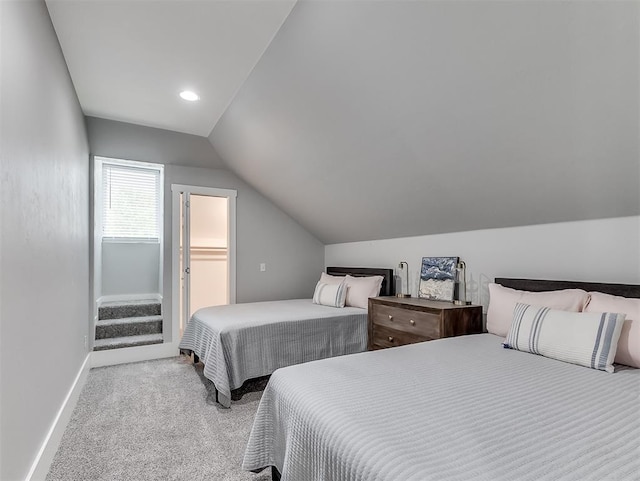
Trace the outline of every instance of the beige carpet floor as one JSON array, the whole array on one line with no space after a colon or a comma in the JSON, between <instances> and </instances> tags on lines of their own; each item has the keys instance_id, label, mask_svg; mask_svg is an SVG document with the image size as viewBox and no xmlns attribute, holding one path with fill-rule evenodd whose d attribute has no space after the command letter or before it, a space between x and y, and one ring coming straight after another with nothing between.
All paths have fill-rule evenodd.
<instances>
[{"instance_id":1,"label":"beige carpet floor","mask_svg":"<svg viewBox=\"0 0 640 481\"><path fill-rule=\"evenodd\" d=\"M194 366L185 356L167 359L92 369L48 474L47 481L135 480L168 480L265 481L271 479L269 469L257 474L242 471L241 463L254 416L262 391L248 392L228 410L215 405L213 385L202 376L202 363Z\"/></svg>"}]
</instances>

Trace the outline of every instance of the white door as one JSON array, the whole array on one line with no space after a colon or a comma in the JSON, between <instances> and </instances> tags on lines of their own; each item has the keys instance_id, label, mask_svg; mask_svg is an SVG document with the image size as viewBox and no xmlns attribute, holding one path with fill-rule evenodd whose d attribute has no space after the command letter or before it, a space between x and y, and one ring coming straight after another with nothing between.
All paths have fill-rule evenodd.
<instances>
[{"instance_id":1,"label":"white door","mask_svg":"<svg viewBox=\"0 0 640 481\"><path fill-rule=\"evenodd\" d=\"M179 217L175 223L174 239L178 241L174 247L174 296L174 322L177 332L180 337L192 314L200 308L231 303L235 303L235 191L172 185L174 208L174 216L177 212Z\"/></svg>"}]
</instances>

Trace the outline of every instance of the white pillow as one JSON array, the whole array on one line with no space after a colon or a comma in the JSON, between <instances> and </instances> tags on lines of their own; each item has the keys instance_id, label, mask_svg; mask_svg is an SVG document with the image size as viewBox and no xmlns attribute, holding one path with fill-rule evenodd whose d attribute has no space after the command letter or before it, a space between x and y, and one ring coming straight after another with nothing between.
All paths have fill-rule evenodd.
<instances>
[{"instance_id":1,"label":"white pillow","mask_svg":"<svg viewBox=\"0 0 640 481\"><path fill-rule=\"evenodd\" d=\"M332 307L343 308L345 305L347 291L347 287L345 283L335 284L329 284L319 281L316 286L313 298L313 303Z\"/></svg>"},{"instance_id":2,"label":"white pillow","mask_svg":"<svg viewBox=\"0 0 640 481\"><path fill-rule=\"evenodd\" d=\"M320 282L327 284L339 284L344 282L346 277L342 276L336 276L327 274L323 271L321 274Z\"/></svg>"},{"instance_id":3,"label":"white pillow","mask_svg":"<svg viewBox=\"0 0 640 481\"><path fill-rule=\"evenodd\" d=\"M512 325L503 344L504 347L532 353L575 364L609 372L614 372L613 364L618 342L625 318L625 314L609 313L583 313L554 310L547 307L536 307L526 304L518 303L514 310Z\"/></svg>"},{"instance_id":4,"label":"white pillow","mask_svg":"<svg viewBox=\"0 0 640 481\"><path fill-rule=\"evenodd\" d=\"M517 303L522 303L531 305L544 306L560 310L578 312L582 311L589 298L587 291L576 289L570 289L554 291L537 292L523 291L509 288L490 282L489 289L490 298L487 313L487 332L504 337L508 332L512 322L514 309Z\"/></svg>"},{"instance_id":5,"label":"white pillow","mask_svg":"<svg viewBox=\"0 0 640 481\"><path fill-rule=\"evenodd\" d=\"M346 305L366 309L368 308L368 299L379 295L383 277L381 276L354 277L346 274L345 281L348 287L346 299Z\"/></svg>"},{"instance_id":6,"label":"white pillow","mask_svg":"<svg viewBox=\"0 0 640 481\"><path fill-rule=\"evenodd\" d=\"M589 292L590 298L584 312L614 312L626 314L625 322L620 337L616 354L615 363L628 365L633 367L640 368L640 299L619 297L598 292Z\"/></svg>"}]
</instances>

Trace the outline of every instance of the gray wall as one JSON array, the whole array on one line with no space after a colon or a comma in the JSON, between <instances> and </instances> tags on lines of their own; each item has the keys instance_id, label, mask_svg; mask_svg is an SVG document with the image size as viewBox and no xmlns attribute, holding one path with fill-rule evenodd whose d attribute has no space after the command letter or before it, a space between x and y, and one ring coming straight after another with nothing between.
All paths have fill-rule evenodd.
<instances>
[{"instance_id":1,"label":"gray wall","mask_svg":"<svg viewBox=\"0 0 640 481\"><path fill-rule=\"evenodd\" d=\"M102 243L102 296L146 294L159 294L159 275L160 247L159 243L108 242Z\"/></svg>"},{"instance_id":2,"label":"gray wall","mask_svg":"<svg viewBox=\"0 0 640 481\"><path fill-rule=\"evenodd\" d=\"M324 265L324 246L298 224L231 172L223 170L192 168L177 166L167 166L165 172L165 212L171 212L170 184L181 184L234 189L238 191L237 204L237 249L236 253L237 269L237 302L241 302L310 297ZM168 242L165 247L165 296L169 296L170 266L170 247ZM172 228L170 220L165 214L165 239L169 238ZM262 261L267 264L266 272L259 272L259 265Z\"/></svg>"},{"instance_id":3,"label":"gray wall","mask_svg":"<svg viewBox=\"0 0 640 481\"><path fill-rule=\"evenodd\" d=\"M86 120L90 144L93 154L127 160L140 160L144 159L149 162L165 164L187 165L196 167L217 168L227 168L220 157L215 154L209 141L204 137L110 120L87 116ZM108 154L98 154L98 152L108 152Z\"/></svg>"},{"instance_id":4,"label":"gray wall","mask_svg":"<svg viewBox=\"0 0 640 481\"><path fill-rule=\"evenodd\" d=\"M229 167L326 243L345 242L640 214L639 65L640 2L634 1L351 1L329 2L300 0L209 137Z\"/></svg>"},{"instance_id":5,"label":"gray wall","mask_svg":"<svg viewBox=\"0 0 640 481\"><path fill-rule=\"evenodd\" d=\"M320 272L324 269L324 245L290 217L229 170L175 165L165 165L164 279L164 306L165 332L170 332L172 284L171 241L172 225L171 184L180 184L222 188L237 190L237 281L236 300L242 302L311 297ZM114 157L119 156L132 160L155 162L168 161L167 157L156 158L156 153L161 152L173 142L177 133L164 137L164 131L148 128L142 130L132 127L136 135L127 138L137 140L131 150L120 144L120 136L114 133L126 131L128 123L113 128L113 121L89 119L87 124L92 154L100 156ZM185 150L175 154L184 163L190 163L190 147L184 142ZM212 165L220 165L220 159L209 143L209 154ZM267 272L259 272L259 263L267 263ZM151 135L143 135L145 131Z\"/></svg>"},{"instance_id":6,"label":"gray wall","mask_svg":"<svg viewBox=\"0 0 640 481\"><path fill-rule=\"evenodd\" d=\"M44 2L24 2L2 1L0 5L1 59L0 89L1 199L2 228L1 232L0 377L1 381L0 480L14 480L25 478L87 354L83 341L89 332L89 171L89 151L82 114Z\"/></svg>"}]
</instances>

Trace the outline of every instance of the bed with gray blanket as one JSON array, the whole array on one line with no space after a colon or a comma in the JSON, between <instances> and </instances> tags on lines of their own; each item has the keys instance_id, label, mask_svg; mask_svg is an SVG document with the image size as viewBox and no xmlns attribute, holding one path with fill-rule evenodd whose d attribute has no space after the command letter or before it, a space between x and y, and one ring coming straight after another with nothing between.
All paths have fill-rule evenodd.
<instances>
[{"instance_id":1,"label":"bed with gray blanket","mask_svg":"<svg viewBox=\"0 0 640 481\"><path fill-rule=\"evenodd\" d=\"M236 304L204 308L195 312L187 325L179 346L181 350L191 352L204 363L203 375L215 384L217 402L226 407L231 406L231 391L240 388L244 381L269 375L278 368L325 358L361 352L367 350L367 310L354 307L337 308L314 304L311 299L290 300ZM393 270L368 268L335 268L327 268L328 274L363 276L381 275L384 279L380 293L390 295L393 291Z\"/></svg>"},{"instance_id":2,"label":"bed with gray blanket","mask_svg":"<svg viewBox=\"0 0 640 481\"><path fill-rule=\"evenodd\" d=\"M278 370L271 376L258 409L243 462L243 469L257 472L271 465L274 478L290 481L374 481L485 480L489 481L590 480L640 480L640 369L617 365L613 374L501 347L503 338L492 334L479 334L427 342L313 362Z\"/></svg>"}]
</instances>

